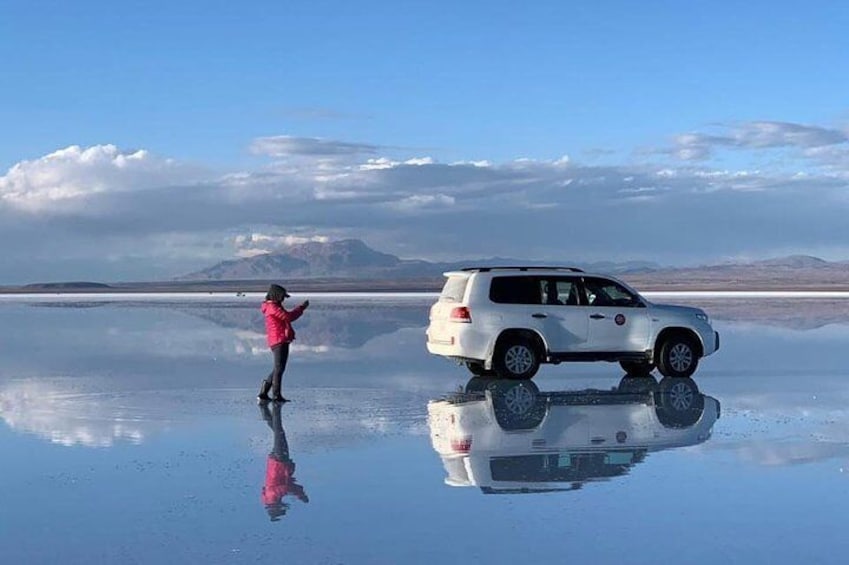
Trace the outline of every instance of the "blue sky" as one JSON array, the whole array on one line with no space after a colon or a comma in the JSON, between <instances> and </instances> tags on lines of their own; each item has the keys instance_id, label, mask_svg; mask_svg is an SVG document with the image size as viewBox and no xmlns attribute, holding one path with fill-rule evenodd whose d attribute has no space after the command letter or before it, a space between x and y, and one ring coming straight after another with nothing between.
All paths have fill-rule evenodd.
<instances>
[{"instance_id":1,"label":"blue sky","mask_svg":"<svg viewBox=\"0 0 849 565\"><path fill-rule=\"evenodd\" d=\"M262 242L321 237L360 237L376 247L404 256L445 257L518 254L575 260L613 258L682 263L804 252L849 259L841 224L810 226L822 211L827 220L846 199L847 159L849 10L839 2L717 2L533 2L529 7L507 2L179 2L8 2L0 5L0 124L0 221L0 238L32 242L9 250L17 278L95 275L118 279L174 275L251 250L238 248L246 234L260 234ZM546 240L577 242L591 225L565 230L552 208L593 213L646 232L646 241L629 248L615 234L595 245L547 245ZM689 243L674 249L656 240L668 233L645 228L692 211L682 192L730 192L695 209L705 224L675 238ZM678 181L667 207L611 201L630 183L658 192L651 180L671 172ZM740 237L703 246L703 231L724 221L723 209L754 205L751 215L736 213L725 231L738 231ZM525 236L502 241L503 227L474 240L481 227L505 221L518 204L502 194L520 194L527 211L509 223ZM156 206L210 218L202 222L175 214L162 223ZM609 191L574 195L554 189L582 184ZM281 205L276 218L248 213L271 201ZM452 227L441 241L427 238L433 222ZM517 175L518 159L530 159L544 170ZM58 230L69 251L56 261L53 230ZM804 194L812 190L828 193L820 212ZM135 153L138 167L131 172L117 162ZM479 218L464 230L452 216ZM810 175L812 189L799 187L799 175ZM76 145L80 150L49 159L56 152ZM739 179L762 181L740 188ZM782 225L783 238L768 231ZM0 270L0 283L12 276Z\"/></svg>"}]
</instances>

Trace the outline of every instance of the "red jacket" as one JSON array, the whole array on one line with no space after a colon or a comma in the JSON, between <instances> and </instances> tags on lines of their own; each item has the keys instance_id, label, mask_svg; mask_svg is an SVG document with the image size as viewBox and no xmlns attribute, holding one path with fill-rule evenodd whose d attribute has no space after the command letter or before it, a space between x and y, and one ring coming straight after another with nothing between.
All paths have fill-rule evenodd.
<instances>
[{"instance_id":1,"label":"red jacket","mask_svg":"<svg viewBox=\"0 0 849 565\"><path fill-rule=\"evenodd\" d=\"M308 500L302 486L296 483L293 477L294 465L291 461L280 461L270 455L267 459L266 479L265 484L262 489L261 498L263 504L268 505L282 501L282 498L288 494L292 494L302 501L307 502Z\"/></svg>"},{"instance_id":2,"label":"red jacket","mask_svg":"<svg viewBox=\"0 0 849 565\"><path fill-rule=\"evenodd\" d=\"M291 324L301 316L304 310L303 303L289 312L276 303L271 301L265 301L262 305L261 310L265 316L268 347L273 347L279 344L292 342L295 338L295 332Z\"/></svg>"}]
</instances>

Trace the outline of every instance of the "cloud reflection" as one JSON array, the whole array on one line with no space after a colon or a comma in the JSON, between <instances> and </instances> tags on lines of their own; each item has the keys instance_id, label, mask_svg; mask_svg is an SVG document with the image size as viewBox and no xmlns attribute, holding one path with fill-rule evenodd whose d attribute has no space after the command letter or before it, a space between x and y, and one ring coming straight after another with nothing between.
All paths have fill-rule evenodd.
<instances>
[{"instance_id":1,"label":"cloud reflection","mask_svg":"<svg viewBox=\"0 0 849 565\"><path fill-rule=\"evenodd\" d=\"M0 390L0 417L10 428L46 439L53 443L66 446L109 447L121 442L140 444L150 432L143 428L161 427L161 423L140 421L138 412L125 405L119 396L104 394L81 393L67 383L52 383L38 379L28 379L5 383Z\"/></svg>"}]
</instances>

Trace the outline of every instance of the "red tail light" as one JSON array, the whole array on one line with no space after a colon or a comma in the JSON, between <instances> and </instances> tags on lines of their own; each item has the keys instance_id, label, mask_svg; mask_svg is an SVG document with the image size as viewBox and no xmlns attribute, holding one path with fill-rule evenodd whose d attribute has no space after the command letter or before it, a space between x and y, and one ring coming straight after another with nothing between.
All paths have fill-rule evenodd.
<instances>
[{"instance_id":1,"label":"red tail light","mask_svg":"<svg viewBox=\"0 0 849 565\"><path fill-rule=\"evenodd\" d=\"M471 436L466 436L464 437L456 438L452 438L451 443L451 447L452 451L459 453L469 453L471 448L472 442Z\"/></svg>"},{"instance_id":2,"label":"red tail light","mask_svg":"<svg viewBox=\"0 0 849 565\"><path fill-rule=\"evenodd\" d=\"M460 306L452 308L450 315L450 320L454 322L471 323L471 316L470 309L464 306Z\"/></svg>"}]
</instances>

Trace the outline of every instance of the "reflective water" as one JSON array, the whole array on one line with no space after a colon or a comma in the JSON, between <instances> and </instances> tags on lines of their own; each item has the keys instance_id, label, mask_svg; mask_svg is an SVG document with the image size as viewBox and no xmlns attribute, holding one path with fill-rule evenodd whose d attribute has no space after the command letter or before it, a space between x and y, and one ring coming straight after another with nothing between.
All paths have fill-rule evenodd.
<instances>
[{"instance_id":1,"label":"reflective water","mask_svg":"<svg viewBox=\"0 0 849 565\"><path fill-rule=\"evenodd\" d=\"M256 386L270 368L261 319L252 301L114 303L4 301L0 306L0 563L254 563L561 562L578 559L602 563L710 562L843 563L849 547L844 525L849 512L849 300L702 301L722 335L722 350L704 361L691 387L671 392L664 383L623 381L618 366L601 363L544 367L528 389L471 380L464 369L426 353L423 342L429 299L315 297L302 321L284 381L285 393L294 400L279 409L255 404Z\"/></svg>"}]
</instances>

